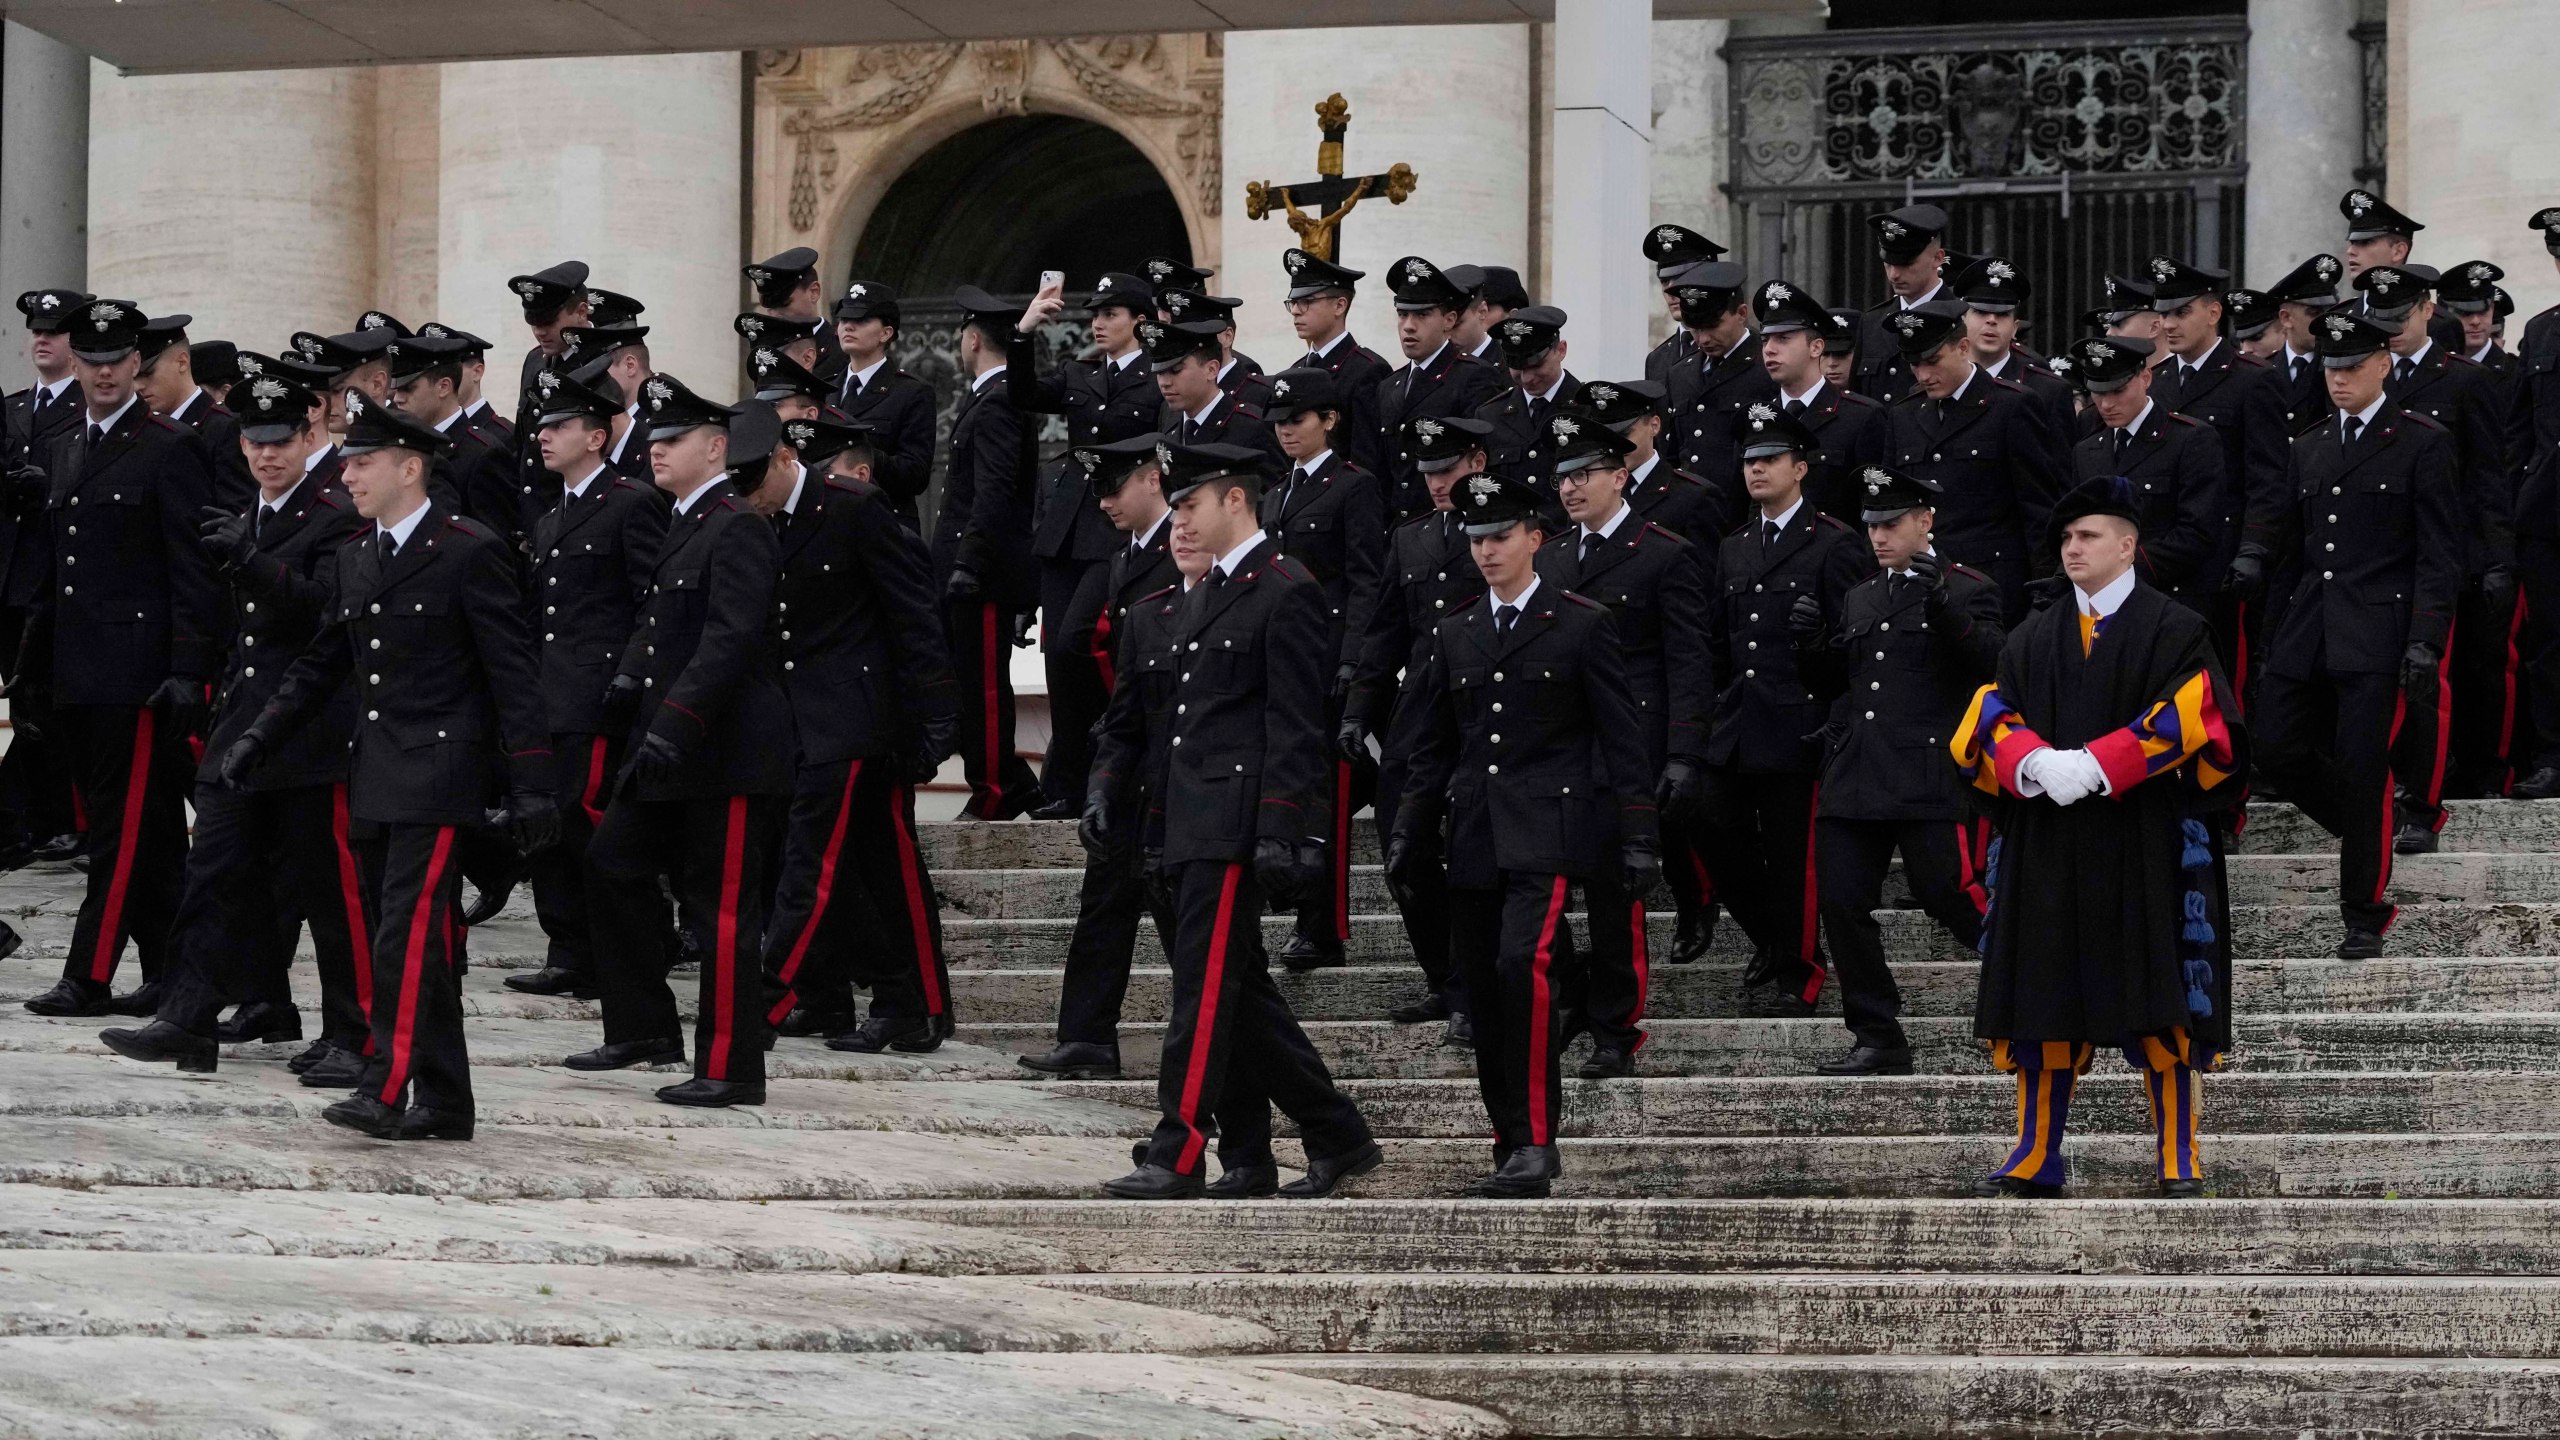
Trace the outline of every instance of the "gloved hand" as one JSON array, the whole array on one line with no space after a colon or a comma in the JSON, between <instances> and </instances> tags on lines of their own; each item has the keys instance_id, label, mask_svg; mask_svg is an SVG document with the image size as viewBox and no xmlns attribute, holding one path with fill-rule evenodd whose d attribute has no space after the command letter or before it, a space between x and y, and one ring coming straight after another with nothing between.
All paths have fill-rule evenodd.
<instances>
[{"instance_id":1,"label":"gloved hand","mask_svg":"<svg viewBox=\"0 0 2560 1440\"><path fill-rule=\"evenodd\" d=\"M1786 624L1789 633L1797 645L1809 645L1819 641L1826 626L1818 597L1809 594L1798 596L1789 609Z\"/></svg>"},{"instance_id":2,"label":"gloved hand","mask_svg":"<svg viewBox=\"0 0 2560 1440\"><path fill-rule=\"evenodd\" d=\"M2484 573L2481 582L2481 589L2484 600L2493 607L2502 607L2514 594L2518 586L2517 577L2512 567L2501 565L2493 567Z\"/></svg>"},{"instance_id":3,"label":"gloved hand","mask_svg":"<svg viewBox=\"0 0 2560 1440\"><path fill-rule=\"evenodd\" d=\"M983 587L978 575L965 567L955 567L945 584L944 593L945 599L960 601L976 601L983 596Z\"/></svg>"},{"instance_id":4,"label":"gloved hand","mask_svg":"<svg viewBox=\"0 0 2560 1440\"><path fill-rule=\"evenodd\" d=\"M1934 552L1924 551L1909 558L1908 568L1913 579L1924 587L1924 607L1933 613L1943 610L1946 603L1945 573L1940 559Z\"/></svg>"},{"instance_id":5,"label":"gloved hand","mask_svg":"<svg viewBox=\"0 0 2560 1440\"><path fill-rule=\"evenodd\" d=\"M245 563L256 554L257 545L251 534L250 511L234 512L220 506L201 506L199 531L202 542L219 568L229 569Z\"/></svg>"},{"instance_id":6,"label":"gloved hand","mask_svg":"<svg viewBox=\"0 0 2560 1440\"><path fill-rule=\"evenodd\" d=\"M626 726L635 712L645 687L640 678L629 674L616 674L609 683L602 698L603 719L608 726L618 730Z\"/></svg>"},{"instance_id":7,"label":"gloved hand","mask_svg":"<svg viewBox=\"0 0 2560 1440\"><path fill-rule=\"evenodd\" d=\"M2429 642L2411 642L2404 652L2400 673L2403 690L2411 700L2422 700L2431 697L2438 682L2438 673L2441 657L2437 647Z\"/></svg>"},{"instance_id":8,"label":"gloved hand","mask_svg":"<svg viewBox=\"0 0 2560 1440\"><path fill-rule=\"evenodd\" d=\"M537 791L516 790L510 793L505 806L506 828L518 851L529 856L551 847L560 838L560 819L556 801L551 795Z\"/></svg>"},{"instance_id":9,"label":"gloved hand","mask_svg":"<svg viewBox=\"0 0 2560 1440\"><path fill-rule=\"evenodd\" d=\"M671 777L682 765L684 757L681 749L674 741L659 733L652 731L643 735L633 755L633 771L639 778L651 780Z\"/></svg>"},{"instance_id":10,"label":"gloved hand","mask_svg":"<svg viewBox=\"0 0 2560 1440\"><path fill-rule=\"evenodd\" d=\"M28 461L11 468L6 475L9 500L13 507L22 512L40 509L50 497L50 474L41 466Z\"/></svg>"},{"instance_id":11,"label":"gloved hand","mask_svg":"<svg viewBox=\"0 0 2560 1440\"><path fill-rule=\"evenodd\" d=\"M1257 842L1253 869L1266 899L1284 909L1295 906L1301 893L1300 875L1296 845L1281 837L1262 837Z\"/></svg>"},{"instance_id":12,"label":"gloved hand","mask_svg":"<svg viewBox=\"0 0 2560 1440\"><path fill-rule=\"evenodd\" d=\"M1430 858L1427 847L1411 833L1399 831L1388 838L1384 856L1386 873L1391 894L1401 904L1411 904L1416 897L1417 887Z\"/></svg>"},{"instance_id":13,"label":"gloved hand","mask_svg":"<svg viewBox=\"0 0 2560 1440\"><path fill-rule=\"evenodd\" d=\"M1150 903L1161 912L1170 912L1174 901L1172 871L1165 865L1161 848L1147 848L1141 854L1141 869Z\"/></svg>"},{"instance_id":14,"label":"gloved hand","mask_svg":"<svg viewBox=\"0 0 2560 1440\"><path fill-rule=\"evenodd\" d=\"M148 707L164 713L174 729L190 732L207 707L206 687L202 681L182 676L172 676L163 680L146 702Z\"/></svg>"},{"instance_id":15,"label":"gloved hand","mask_svg":"<svg viewBox=\"0 0 2560 1440\"><path fill-rule=\"evenodd\" d=\"M1658 782L1656 796L1658 810L1665 817L1681 823L1693 820L1704 801L1706 784L1703 768L1693 760L1684 756L1672 756L1668 760Z\"/></svg>"},{"instance_id":16,"label":"gloved hand","mask_svg":"<svg viewBox=\"0 0 2560 1440\"><path fill-rule=\"evenodd\" d=\"M1632 841L1622 845L1622 880L1629 899L1640 901L1651 892L1661 875L1660 859L1652 842Z\"/></svg>"},{"instance_id":17,"label":"gloved hand","mask_svg":"<svg viewBox=\"0 0 2560 1440\"><path fill-rule=\"evenodd\" d=\"M2019 777L2041 788L2043 795L2058 805L2067 806L2087 796L2094 787L2094 781L2070 758L2075 754L2086 756L2084 752L2074 752L2048 748L2033 752L2019 765Z\"/></svg>"},{"instance_id":18,"label":"gloved hand","mask_svg":"<svg viewBox=\"0 0 2560 1440\"><path fill-rule=\"evenodd\" d=\"M1089 793L1077 827L1077 836L1083 848L1090 854L1102 854L1113 848L1114 828L1108 797L1101 793Z\"/></svg>"},{"instance_id":19,"label":"gloved hand","mask_svg":"<svg viewBox=\"0 0 2560 1440\"><path fill-rule=\"evenodd\" d=\"M1336 739L1338 753L1342 759L1356 761L1366 755L1369 732L1364 722L1356 716L1346 715L1338 728Z\"/></svg>"},{"instance_id":20,"label":"gloved hand","mask_svg":"<svg viewBox=\"0 0 2560 1440\"><path fill-rule=\"evenodd\" d=\"M1357 667L1355 663L1346 661L1339 666L1333 680L1330 694L1333 699L1338 700L1346 696L1355 678Z\"/></svg>"},{"instance_id":21,"label":"gloved hand","mask_svg":"<svg viewBox=\"0 0 2560 1440\"><path fill-rule=\"evenodd\" d=\"M2222 591L2237 593L2245 599L2254 599L2263 592L2266 578L2264 557L2254 552L2245 549L2235 556L2221 584Z\"/></svg>"},{"instance_id":22,"label":"gloved hand","mask_svg":"<svg viewBox=\"0 0 2560 1440\"><path fill-rule=\"evenodd\" d=\"M1035 612L1025 611L1014 614L1011 643L1014 648L1026 648L1034 643L1033 634L1035 622Z\"/></svg>"},{"instance_id":23,"label":"gloved hand","mask_svg":"<svg viewBox=\"0 0 2560 1440\"><path fill-rule=\"evenodd\" d=\"M931 782L953 750L956 734L956 717L944 716L924 721L919 736L909 750L904 777L910 786Z\"/></svg>"},{"instance_id":24,"label":"gloved hand","mask_svg":"<svg viewBox=\"0 0 2560 1440\"><path fill-rule=\"evenodd\" d=\"M244 789L250 775L258 765L265 747L264 737L253 728L226 750L218 762L217 771L218 780L224 788L235 791Z\"/></svg>"}]
</instances>

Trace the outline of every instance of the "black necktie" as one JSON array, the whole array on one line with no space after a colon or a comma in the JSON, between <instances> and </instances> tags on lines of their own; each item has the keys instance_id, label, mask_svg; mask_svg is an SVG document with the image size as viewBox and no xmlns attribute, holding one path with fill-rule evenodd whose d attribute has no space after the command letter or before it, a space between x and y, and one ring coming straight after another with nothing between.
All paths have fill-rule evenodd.
<instances>
[{"instance_id":1,"label":"black necktie","mask_svg":"<svg viewBox=\"0 0 2560 1440\"><path fill-rule=\"evenodd\" d=\"M105 427L95 422L91 422L87 428L87 446L94 448L102 444L106 431Z\"/></svg>"},{"instance_id":2,"label":"black necktie","mask_svg":"<svg viewBox=\"0 0 2560 1440\"><path fill-rule=\"evenodd\" d=\"M1593 545L1598 537L1588 530L1584 530L1581 534L1577 558L1578 562L1587 562Z\"/></svg>"},{"instance_id":3,"label":"black necktie","mask_svg":"<svg viewBox=\"0 0 2560 1440\"><path fill-rule=\"evenodd\" d=\"M271 508L262 503L254 507L252 534L253 540L262 538L263 530L272 513Z\"/></svg>"},{"instance_id":4,"label":"black necktie","mask_svg":"<svg viewBox=\"0 0 2560 1440\"><path fill-rule=\"evenodd\" d=\"M1542 428L1547 402L1544 397L1532 396L1528 398L1527 407L1528 416L1533 429Z\"/></svg>"},{"instance_id":5,"label":"black necktie","mask_svg":"<svg viewBox=\"0 0 2560 1440\"><path fill-rule=\"evenodd\" d=\"M1785 412L1792 417L1799 417L1807 410L1806 402L1800 399L1788 399L1785 404Z\"/></svg>"},{"instance_id":6,"label":"black necktie","mask_svg":"<svg viewBox=\"0 0 2560 1440\"><path fill-rule=\"evenodd\" d=\"M2291 378L2297 382L2301 380L2310 363L2309 357L2296 355L2291 358Z\"/></svg>"},{"instance_id":7,"label":"black necktie","mask_svg":"<svg viewBox=\"0 0 2560 1440\"><path fill-rule=\"evenodd\" d=\"M398 544L393 534L388 530L379 530L377 534L378 563L385 568L396 556Z\"/></svg>"},{"instance_id":8,"label":"black necktie","mask_svg":"<svg viewBox=\"0 0 2560 1440\"><path fill-rule=\"evenodd\" d=\"M1762 541L1764 555L1775 547L1781 532L1780 522L1772 520L1764 522Z\"/></svg>"},{"instance_id":9,"label":"black necktie","mask_svg":"<svg viewBox=\"0 0 2560 1440\"><path fill-rule=\"evenodd\" d=\"M1294 491L1298 484L1307 478L1305 470L1301 467L1293 467L1284 487L1281 508L1285 511L1294 498Z\"/></svg>"},{"instance_id":10,"label":"black necktie","mask_svg":"<svg viewBox=\"0 0 2560 1440\"><path fill-rule=\"evenodd\" d=\"M2358 438L2364 423L2361 417L2354 415L2348 415L2343 418L2342 437L2342 445L2351 446Z\"/></svg>"},{"instance_id":11,"label":"black necktie","mask_svg":"<svg viewBox=\"0 0 2560 1440\"><path fill-rule=\"evenodd\" d=\"M2112 432L2113 444L2113 457L2120 466L2126 455L2132 436L2130 427L2117 429Z\"/></svg>"},{"instance_id":12,"label":"black necktie","mask_svg":"<svg viewBox=\"0 0 2560 1440\"><path fill-rule=\"evenodd\" d=\"M2414 375L2415 367L2414 361L2404 358L2395 361L2394 372L2395 382L2404 384Z\"/></svg>"},{"instance_id":13,"label":"black necktie","mask_svg":"<svg viewBox=\"0 0 2560 1440\"><path fill-rule=\"evenodd\" d=\"M1518 619L1519 609L1516 605L1502 604L1497 607L1496 614L1497 635L1507 638Z\"/></svg>"},{"instance_id":14,"label":"black necktie","mask_svg":"<svg viewBox=\"0 0 2560 1440\"><path fill-rule=\"evenodd\" d=\"M844 390L844 398L849 403L861 394L863 387L862 381L859 374L849 372L846 378Z\"/></svg>"},{"instance_id":15,"label":"black necktie","mask_svg":"<svg viewBox=\"0 0 2560 1440\"><path fill-rule=\"evenodd\" d=\"M1193 442L1197 433L1197 422L1187 415L1182 422L1182 440L1186 445Z\"/></svg>"}]
</instances>

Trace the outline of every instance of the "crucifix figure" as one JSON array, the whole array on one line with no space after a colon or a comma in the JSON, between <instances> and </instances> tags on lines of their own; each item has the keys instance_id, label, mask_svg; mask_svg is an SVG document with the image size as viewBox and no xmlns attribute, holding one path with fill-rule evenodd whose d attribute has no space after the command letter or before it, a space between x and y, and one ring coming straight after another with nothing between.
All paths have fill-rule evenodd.
<instances>
[{"instance_id":1,"label":"crucifix figure","mask_svg":"<svg viewBox=\"0 0 2560 1440\"><path fill-rule=\"evenodd\" d=\"M1350 117L1346 99L1337 91L1314 107L1322 137L1317 157L1318 180L1280 187L1257 179L1246 186L1246 212L1249 219L1266 218L1276 197L1306 252L1326 261L1338 261L1338 233L1341 223L1365 197L1381 193L1393 204L1402 204L1418 184L1415 171L1400 161L1382 174L1344 178L1343 145ZM1312 215L1302 204L1322 213Z\"/></svg>"}]
</instances>

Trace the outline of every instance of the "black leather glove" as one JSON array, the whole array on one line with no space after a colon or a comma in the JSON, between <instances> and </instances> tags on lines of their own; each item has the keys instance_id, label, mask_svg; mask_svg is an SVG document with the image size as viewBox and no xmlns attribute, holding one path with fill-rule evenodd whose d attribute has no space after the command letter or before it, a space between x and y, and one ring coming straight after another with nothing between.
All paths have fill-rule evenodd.
<instances>
[{"instance_id":1,"label":"black leather glove","mask_svg":"<svg viewBox=\"0 0 2560 1440\"><path fill-rule=\"evenodd\" d=\"M1160 910L1168 912L1172 909L1174 898L1172 873L1165 863L1161 849L1150 848L1143 851L1141 858L1141 869L1150 903Z\"/></svg>"},{"instance_id":2,"label":"black leather glove","mask_svg":"<svg viewBox=\"0 0 2560 1440\"><path fill-rule=\"evenodd\" d=\"M264 737L253 728L231 745L220 758L217 768L218 780L224 788L236 791L245 788L249 777L258 765L265 747Z\"/></svg>"},{"instance_id":3,"label":"black leather glove","mask_svg":"<svg viewBox=\"0 0 2560 1440\"><path fill-rule=\"evenodd\" d=\"M1283 909L1295 906L1301 893L1300 875L1296 845L1287 839L1276 837L1263 837L1257 841L1254 862L1255 875L1267 900Z\"/></svg>"},{"instance_id":4,"label":"black leather glove","mask_svg":"<svg viewBox=\"0 0 2560 1440\"><path fill-rule=\"evenodd\" d=\"M50 481L48 472L41 466L31 463L23 463L10 469L7 475L8 498L13 507L22 513L40 510L49 499Z\"/></svg>"},{"instance_id":5,"label":"black leather glove","mask_svg":"<svg viewBox=\"0 0 2560 1440\"><path fill-rule=\"evenodd\" d=\"M1786 618L1786 624L1789 634L1798 645L1809 645L1817 642L1822 636L1825 627L1820 600L1816 597L1808 594L1798 596L1791 606Z\"/></svg>"},{"instance_id":6,"label":"black leather glove","mask_svg":"<svg viewBox=\"0 0 2560 1440\"><path fill-rule=\"evenodd\" d=\"M1332 682L1331 697L1338 701L1346 696L1356 675L1357 667L1354 662L1344 662L1338 668Z\"/></svg>"},{"instance_id":7,"label":"black leather glove","mask_svg":"<svg viewBox=\"0 0 2560 1440\"><path fill-rule=\"evenodd\" d=\"M1088 795L1077 828L1078 841L1089 854L1101 854L1113 849L1114 833L1110 804L1106 796L1097 792Z\"/></svg>"},{"instance_id":8,"label":"black leather glove","mask_svg":"<svg viewBox=\"0 0 2560 1440\"><path fill-rule=\"evenodd\" d=\"M146 703L148 707L162 712L176 728L182 731L192 730L195 721L201 717L207 706L206 690L202 681L180 676L171 676L160 683Z\"/></svg>"},{"instance_id":9,"label":"black leather glove","mask_svg":"<svg viewBox=\"0 0 2560 1440\"><path fill-rule=\"evenodd\" d=\"M923 721L919 736L908 753L905 778L910 786L928 784L936 777L943 763L953 752L956 734L956 717L945 716Z\"/></svg>"},{"instance_id":10,"label":"black leather glove","mask_svg":"<svg viewBox=\"0 0 2560 1440\"><path fill-rule=\"evenodd\" d=\"M1296 859L1301 895L1311 897L1322 894L1328 882L1327 841L1315 838L1302 838L1296 842Z\"/></svg>"},{"instance_id":11,"label":"black leather glove","mask_svg":"<svg viewBox=\"0 0 2560 1440\"><path fill-rule=\"evenodd\" d=\"M2066 574L2057 573L2029 582L2026 588L2032 609L2044 609L2063 599L2071 589L2071 582Z\"/></svg>"},{"instance_id":12,"label":"black leather glove","mask_svg":"<svg viewBox=\"0 0 2560 1440\"><path fill-rule=\"evenodd\" d=\"M1389 837L1384 856L1386 873L1391 893L1400 904L1411 904L1416 895L1416 888L1429 858L1427 848L1410 833L1399 832Z\"/></svg>"},{"instance_id":13,"label":"black leather glove","mask_svg":"<svg viewBox=\"0 0 2560 1440\"><path fill-rule=\"evenodd\" d=\"M1622 845L1622 880L1626 895L1631 899L1640 901L1651 892L1662 874L1658 853L1650 842L1634 841Z\"/></svg>"},{"instance_id":14,"label":"black leather glove","mask_svg":"<svg viewBox=\"0 0 2560 1440\"><path fill-rule=\"evenodd\" d=\"M2221 587L2225 592L2234 592L2246 599L2253 599L2263 592L2266 580L2266 569L2264 559L2261 555L2245 549L2235 556L2223 579Z\"/></svg>"},{"instance_id":15,"label":"black leather glove","mask_svg":"<svg viewBox=\"0 0 2560 1440\"><path fill-rule=\"evenodd\" d=\"M1345 760L1356 761L1367 756L1368 728L1362 720L1355 716L1346 715L1338 728L1336 739L1338 754Z\"/></svg>"},{"instance_id":16,"label":"black leather glove","mask_svg":"<svg viewBox=\"0 0 2560 1440\"><path fill-rule=\"evenodd\" d=\"M2504 606L2514 594L2518 586L2518 581L2512 567L2501 565L2493 567L2484 573L2481 582L2481 589L2484 600L2492 606Z\"/></svg>"},{"instance_id":17,"label":"black leather glove","mask_svg":"<svg viewBox=\"0 0 2560 1440\"><path fill-rule=\"evenodd\" d=\"M504 812L506 828L519 853L529 856L551 847L560 838L560 818L555 798L542 792L517 790L509 794Z\"/></svg>"},{"instance_id":18,"label":"black leather glove","mask_svg":"<svg viewBox=\"0 0 2560 1440\"><path fill-rule=\"evenodd\" d=\"M632 763L635 774L644 779L660 779L670 777L681 767L684 758L681 748L672 740L652 730L643 736L635 750Z\"/></svg>"},{"instance_id":19,"label":"black leather glove","mask_svg":"<svg viewBox=\"0 0 2560 1440\"><path fill-rule=\"evenodd\" d=\"M1013 618L1013 633L1010 641L1014 648L1026 648L1034 643L1035 612L1025 611L1016 613Z\"/></svg>"},{"instance_id":20,"label":"black leather glove","mask_svg":"<svg viewBox=\"0 0 2560 1440\"><path fill-rule=\"evenodd\" d=\"M983 585L975 572L964 567L955 567L946 581L943 593L946 599L958 601L975 601L983 597Z\"/></svg>"},{"instance_id":21,"label":"black leather glove","mask_svg":"<svg viewBox=\"0 0 2560 1440\"><path fill-rule=\"evenodd\" d=\"M616 674L609 683L602 698L603 721L615 730L626 726L635 712L644 689L643 681L638 677L626 674Z\"/></svg>"},{"instance_id":22,"label":"black leather glove","mask_svg":"<svg viewBox=\"0 0 2560 1440\"><path fill-rule=\"evenodd\" d=\"M1674 756L1669 758L1659 779L1656 794L1657 807L1663 816L1685 823L1693 820L1703 804L1706 791L1706 778L1702 767L1686 756Z\"/></svg>"},{"instance_id":23,"label":"black leather glove","mask_svg":"<svg viewBox=\"0 0 2560 1440\"><path fill-rule=\"evenodd\" d=\"M201 506L199 531L202 542L219 568L229 569L245 563L256 554L257 544L251 533L250 511L234 512L220 506Z\"/></svg>"},{"instance_id":24,"label":"black leather glove","mask_svg":"<svg viewBox=\"0 0 2560 1440\"><path fill-rule=\"evenodd\" d=\"M1932 612L1943 610L1946 603L1945 573L1939 557L1934 552L1924 551L1909 558L1908 568L1913 579L1925 587L1924 606Z\"/></svg>"},{"instance_id":25,"label":"black leather glove","mask_svg":"<svg viewBox=\"0 0 2560 1440\"><path fill-rule=\"evenodd\" d=\"M2405 693L2413 700L2421 700L2430 696L2438 680L2440 654L2436 646L2428 642L2420 641L2408 644L2401 663L2400 680Z\"/></svg>"}]
</instances>

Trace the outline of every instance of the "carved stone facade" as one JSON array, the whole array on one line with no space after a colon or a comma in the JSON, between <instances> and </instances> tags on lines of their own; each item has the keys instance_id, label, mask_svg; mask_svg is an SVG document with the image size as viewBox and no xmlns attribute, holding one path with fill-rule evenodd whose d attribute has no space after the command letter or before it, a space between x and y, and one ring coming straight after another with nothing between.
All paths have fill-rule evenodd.
<instances>
[{"instance_id":1,"label":"carved stone facade","mask_svg":"<svg viewBox=\"0 0 2560 1440\"><path fill-rule=\"evenodd\" d=\"M761 256L802 244L819 250L830 284L846 270L865 223L892 181L934 146L989 118L1036 113L1065 115L1105 125L1127 139L1156 166L1181 209L1195 261L1218 264L1222 177L1223 37L1213 34L1168 34L771 51L759 55L754 107L753 252Z\"/></svg>"}]
</instances>

